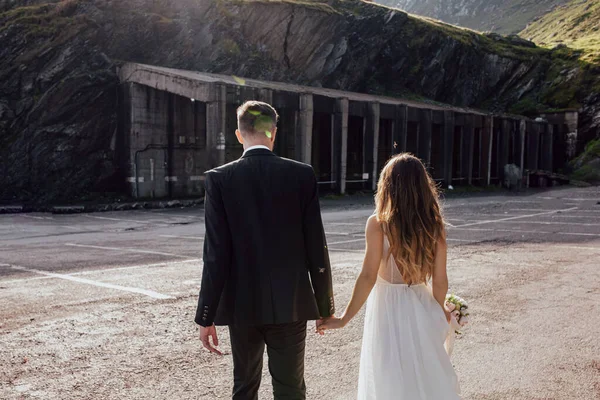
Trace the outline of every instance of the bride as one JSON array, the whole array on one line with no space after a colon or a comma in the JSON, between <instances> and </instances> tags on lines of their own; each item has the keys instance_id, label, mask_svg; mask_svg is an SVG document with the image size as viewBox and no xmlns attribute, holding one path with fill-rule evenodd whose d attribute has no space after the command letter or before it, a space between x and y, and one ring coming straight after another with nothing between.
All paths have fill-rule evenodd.
<instances>
[{"instance_id":1,"label":"bride","mask_svg":"<svg viewBox=\"0 0 600 400\"><path fill-rule=\"evenodd\" d=\"M378 183L375 214L369 218L366 227L366 252L361 273L356 281L352 297L342 317L323 320L318 329L322 334L323 330L342 328L353 318L367 301L358 385L358 400L460 400L457 376L443 345L449 330L450 313L445 307L445 298L448 288L446 267L447 251L443 219L438 201L437 188L419 159L409 154L400 154L389 161L384 168Z\"/></svg>"}]
</instances>

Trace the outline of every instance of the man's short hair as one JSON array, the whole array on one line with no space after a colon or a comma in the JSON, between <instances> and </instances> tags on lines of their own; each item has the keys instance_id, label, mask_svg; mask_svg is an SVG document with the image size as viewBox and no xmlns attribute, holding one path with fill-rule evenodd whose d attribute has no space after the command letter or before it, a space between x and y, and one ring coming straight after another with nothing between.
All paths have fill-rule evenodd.
<instances>
[{"instance_id":1,"label":"man's short hair","mask_svg":"<svg viewBox=\"0 0 600 400\"><path fill-rule=\"evenodd\" d=\"M274 108L270 105L264 102L256 101L247 101L238 108L237 111L238 129L244 134L253 135L263 134L270 138L273 131L277 125L279 116Z\"/></svg>"}]
</instances>

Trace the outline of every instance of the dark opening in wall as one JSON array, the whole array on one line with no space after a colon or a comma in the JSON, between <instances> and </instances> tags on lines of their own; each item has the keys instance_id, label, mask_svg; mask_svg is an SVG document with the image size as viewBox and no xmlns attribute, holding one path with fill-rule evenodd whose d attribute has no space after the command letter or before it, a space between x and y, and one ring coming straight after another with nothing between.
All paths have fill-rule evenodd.
<instances>
[{"instance_id":1,"label":"dark opening in wall","mask_svg":"<svg viewBox=\"0 0 600 400\"><path fill-rule=\"evenodd\" d=\"M295 150L296 118L297 113L295 109L281 107L277 109L279 117L278 127L275 142L274 152L279 156L287 158L294 159L295 155Z\"/></svg>"},{"instance_id":2,"label":"dark opening in wall","mask_svg":"<svg viewBox=\"0 0 600 400\"><path fill-rule=\"evenodd\" d=\"M520 161L519 157L520 153L520 147L518 150L516 144L518 142L516 139L517 132L514 126L514 122L511 121L510 126L510 132L506 133L508 140L508 164L514 164L519 165Z\"/></svg>"},{"instance_id":3,"label":"dark opening in wall","mask_svg":"<svg viewBox=\"0 0 600 400\"><path fill-rule=\"evenodd\" d=\"M555 124L557 125L553 125L553 135L552 139L553 157L553 162L554 170L558 172L563 171L566 164L566 153L565 149L567 140L565 132L568 132L565 130L561 130L561 125Z\"/></svg>"},{"instance_id":4,"label":"dark opening in wall","mask_svg":"<svg viewBox=\"0 0 600 400\"><path fill-rule=\"evenodd\" d=\"M440 124L432 124L431 152L429 170L431 174L434 179L439 180L443 179L443 170L444 160L443 155L444 147L443 126Z\"/></svg>"},{"instance_id":5,"label":"dark opening in wall","mask_svg":"<svg viewBox=\"0 0 600 400\"><path fill-rule=\"evenodd\" d=\"M481 128L474 128L473 147L473 157L472 176L472 180L473 184L480 184L481 176L481 162L482 158L481 155L482 151L481 138L481 132L482 132Z\"/></svg>"},{"instance_id":6,"label":"dark opening in wall","mask_svg":"<svg viewBox=\"0 0 600 400\"><path fill-rule=\"evenodd\" d=\"M363 117L350 115L348 123L348 135L347 158L347 172L346 176L347 180L347 187L350 191L364 188L367 179L369 178L364 175L365 171L364 164L365 159L364 156L364 132L365 130Z\"/></svg>"},{"instance_id":7,"label":"dark opening in wall","mask_svg":"<svg viewBox=\"0 0 600 400\"><path fill-rule=\"evenodd\" d=\"M226 106L226 117L225 132L224 132L226 144L226 149L225 162L227 163L239 159L243 153L243 145L239 143L235 134L237 127L237 109L239 105L228 103Z\"/></svg>"},{"instance_id":8,"label":"dark opening in wall","mask_svg":"<svg viewBox=\"0 0 600 400\"><path fill-rule=\"evenodd\" d=\"M500 144L501 126L494 126L492 137L491 139L492 141L491 162L490 167L490 179L491 183L495 183L499 181L500 177L499 172L499 164L501 147Z\"/></svg>"},{"instance_id":9,"label":"dark opening in wall","mask_svg":"<svg viewBox=\"0 0 600 400\"><path fill-rule=\"evenodd\" d=\"M464 177L465 179L465 174L462 173L462 161L463 139L463 127L459 126L455 126L454 129L452 164L452 181L461 182Z\"/></svg>"},{"instance_id":10,"label":"dark opening in wall","mask_svg":"<svg viewBox=\"0 0 600 400\"><path fill-rule=\"evenodd\" d=\"M313 117L312 156L312 163L319 182L330 182L333 180L332 175L333 147L333 139L332 114L323 112L315 112Z\"/></svg>"},{"instance_id":11,"label":"dark opening in wall","mask_svg":"<svg viewBox=\"0 0 600 400\"><path fill-rule=\"evenodd\" d=\"M380 119L379 135L378 154L378 162L377 169L379 173L383 168L392 155L394 150L393 137L394 121L391 119Z\"/></svg>"},{"instance_id":12,"label":"dark opening in wall","mask_svg":"<svg viewBox=\"0 0 600 400\"><path fill-rule=\"evenodd\" d=\"M419 123L414 121L408 121L407 126L407 139L406 151L414 155L418 155L419 131Z\"/></svg>"}]
</instances>

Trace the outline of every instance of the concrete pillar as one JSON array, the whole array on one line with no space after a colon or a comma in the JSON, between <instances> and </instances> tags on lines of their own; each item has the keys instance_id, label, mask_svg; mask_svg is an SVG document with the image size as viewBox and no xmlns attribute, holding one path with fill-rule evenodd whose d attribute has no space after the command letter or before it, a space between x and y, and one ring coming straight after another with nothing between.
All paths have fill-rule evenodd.
<instances>
[{"instance_id":1,"label":"concrete pillar","mask_svg":"<svg viewBox=\"0 0 600 400\"><path fill-rule=\"evenodd\" d=\"M526 140L527 124L525 120L520 120L519 125L519 133L518 137L519 139L519 146L516 147L520 150L518 157L519 161L519 166L523 174L525 167L525 158Z\"/></svg>"},{"instance_id":2,"label":"concrete pillar","mask_svg":"<svg viewBox=\"0 0 600 400\"><path fill-rule=\"evenodd\" d=\"M394 129L393 136L394 147L393 152L394 154L398 154L402 152L406 152L407 146L407 135L408 113L408 106L404 105L397 105L395 111Z\"/></svg>"},{"instance_id":3,"label":"concrete pillar","mask_svg":"<svg viewBox=\"0 0 600 400\"><path fill-rule=\"evenodd\" d=\"M541 156L541 168L546 171L551 172L553 171L553 126L550 124L546 124L546 132L543 133L541 143L542 141Z\"/></svg>"},{"instance_id":4,"label":"concrete pillar","mask_svg":"<svg viewBox=\"0 0 600 400\"><path fill-rule=\"evenodd\" d=\"M531 123L531 132L528 132L528 158L527 156L528 163L527 168L531 171L536 171L539 167L539 152L540 132L538 123Z\"/></svg>"},{"instance_id":5,"label":"concrete pillar","mask_svg":"<svg viewBox=\"0 0 600 400\"><path fill-rule=\"evenodd\" d=\"M340 194L344 194L346 189L347 161L348 126L349 106L349 100L346 98L338 98L335 103L334 130L334 138L336 138L335 145L339 152L339 165L337 169L337 174L336 178L337 184L337 189Z\"/></svg>"},{"instance_id":6,"label":"concrete pillar","mask_svg":"<svg viewBox=\"0 0 600 400\"><path fill-rule=\"evenodd\" d=\"M312 146L313 122L314 109L313 102L313 98L312 94L300 94L299 99L298 127L296 139L296 158L297 160L307 164L311 164Z\"/></svg>"},{"instance_id":7,"label":"concrete pillar","mask_svg":"<svg viewBox=\"0 0 600 400\"><path fill-rule=\"evenodd\" d=\"M443 176L448 186L452 184L453 159L454 143L455 116L455 112L449 110L445 110L444 113L443 138Z\"/></svg>"},{"instance_id":8,"label":"concrete pillar","mask_svg":"<svg viewBox=\"0 0 600 400\"><path fill-rule=\"evenodd\" d=\"M210 168L225 164L225 147L224 140L226 121L226 89L225 85L217 84L213 84L210 88L209 100L206 107L206 125L207 133L206 144L207 152L210 158L209 163Z\"/></svg>"},{"instance_id":9,"label":"concrete pillar","mask_svg":"<svg viewBox=\"0 0 600 400\"><path fill-rule=\"evenodd\" d=\"M427 164L430 164L431 160L431 151L432 129L432 110L428 109L421 109L419 114L419 137L418 152L418 156L421 160Z\"/></svg>"},{"instance_id":10,"label":"concrete pillar","mask_svg":"<svg viewBox=\"0 0 600 400\"><path fill-rule=\"evenodd\" d=\"M481 143L482 154L481 155L481 164L482 178L484 179L485 185L489 186L491 182L491 170L493 138L494 124L494 120L493 116L484 116L484 125L482 130Z\"/></svg>"},{"instance_id":11,"label":"concrete pillar","mask_svg":"<svg viewBox=\"0 0 600 400\"><path fill-rule=\"evenodd\" d=\"M366 141L367 147L366 151L367 171L369 171L371 183L371 189L376 191L378 174L378 153L379 141L380 119L380 104L377 102L368 103L367 120Z\"/></svg>"},{"instance_id":12,"label":"concrete pillar","mask_svg":"<svg viewBox=\"0 0 600 400\"><path fill-rule=\"evenodd\" d=\"M474 150L474 123L472 115L465 115L465 121L463 129L463 143L461 164L462 178L466 178L468 185L472 185L473 168Z\"/></svg>"}]
</instances>

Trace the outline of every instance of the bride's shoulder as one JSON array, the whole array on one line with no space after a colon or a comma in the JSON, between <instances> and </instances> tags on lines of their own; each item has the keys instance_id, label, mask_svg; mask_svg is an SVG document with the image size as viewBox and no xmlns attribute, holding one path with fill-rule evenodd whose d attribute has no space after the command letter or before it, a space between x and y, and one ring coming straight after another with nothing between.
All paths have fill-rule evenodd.
<instances>
[{"instance_id":1,"label":"bride's shoulder","mask_svg":"<svg viewBox=\"0 0 600 400\"><path fill-rule=\"evenodd\" d=\"M366 230L367 234L370 233L383 233L383 227L384 223L378 219L377 215L373 214L368 218L366 226Z\"/></svg>"}]
</instances>

